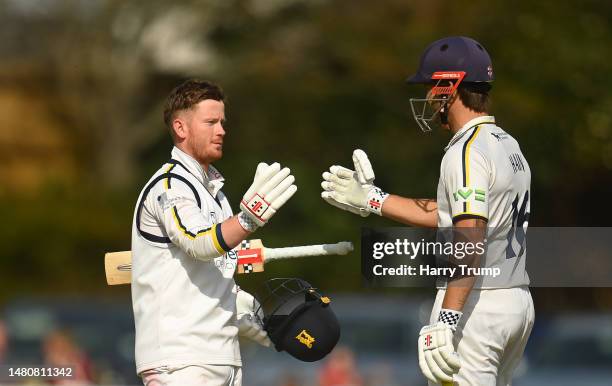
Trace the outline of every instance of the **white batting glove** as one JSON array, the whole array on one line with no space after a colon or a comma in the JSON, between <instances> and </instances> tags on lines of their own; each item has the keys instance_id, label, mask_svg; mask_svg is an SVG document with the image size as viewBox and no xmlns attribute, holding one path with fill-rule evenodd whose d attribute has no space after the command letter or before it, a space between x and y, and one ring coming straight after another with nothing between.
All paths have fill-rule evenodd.
<instances>
[{"instance_id":1,"label":"white batting glove","mask_svg":"<svg viewBox=\"0 0 612 386\"><path fill-rule=\"evenodd\" d=\"M289 200L297 190L297 186L293 184L295 180L294 176L290 174L290 169L285 167L281 169L280 163L275 163L268 165L264 163L260 163L257 168L253 183L244 195L240 205L241 212L238 217L240 223L247 231L252 231L266 224L271 217L275 214L277 210Z\"/></svg>"},{"instance_id":2,"label":"white batting glove","mask_svg":"<svg viewBox=\"0 0 612 386\"><path fill-rule=\"evenodd\" d=\"M462 313L454 310L442 309L439 315L438 322L434 324L426 326L421 329L418 341L418 349L419 365L424 376L430 381L436 384L452 384L453 380L453 375L459 371L461 365L459 355L455 350L453 344L453 335Z\"/></svg>"},{"instance_id":3,"label":"white batting glove","mask_svg":"<svg viewBox=\"0 0 612 386\"><path fill-rule=\"evenodd\" d=\"M356 149L353 154L354 171L343 167L335 165L330 168L329 172L323 172L323 181L320 186L325 190L321 193L321 197L330 204L344 210L366 217L371 213L382 215L382 206L388 195L379 188L373 185L375 175L370 162L364 150Z\"/></svg>"},{"instance_id":4,"label":"white batting glove","mask_svg":"<svg viewBox=\"0 0 612 386\"><path fill-rule=\"evenodd\" d=\"M263 312L260 308L259 302L249 293L238 288L236 303L237 315L237 322L240 336L250 339L263 346L268 347L272 345L267 333L263 328Z\"/></svg>"}]
</instances>

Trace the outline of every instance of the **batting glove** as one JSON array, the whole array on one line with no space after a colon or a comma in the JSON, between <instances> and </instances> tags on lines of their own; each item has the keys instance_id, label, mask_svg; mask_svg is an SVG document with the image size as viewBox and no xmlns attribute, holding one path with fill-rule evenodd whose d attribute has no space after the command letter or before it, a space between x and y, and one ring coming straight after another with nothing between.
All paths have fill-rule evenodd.
<instances>
[{"instance_id":1,"label":"batting glove","mask_svg":"<svg viewBox=\"0 0 612 386\"><path fill-rule=\"evenodd\" d=\"M271 342L266 332L263 328L263 311L261 310L259 302L249 293L238 288L236 303L237 315L237 322L240 336L250 339L263 346L267 347L271 347Z\"/></svg>"},{"instance_id":2,"label":"batting glove","mask_svg":"<svg viewBox=\"0 0 612 386\"><path fill-rule=\"evenodd\" d=\"M266 224L279 208L285 204L294 194L297 190L297 186L293 184L295 180L294 176L290 174L290 169L285 167L281 169L280 163L275 163L268 165L264 163L260 163L257 168L253 183L244 195L240 205L241 212L238 217L240 224L248 231L252 231Z\"/></svg>"},{"instance_id":3,"label":"batting glove","mask_svg":"<svg viewBox=\"0 0 612 386\"><path fill-rule=\"evenodd\" d=\"M453 380L453 375L457 373L461 367L459 356L455 350L453 344L453 335L462 313L454 310L442 309L440 312L437 323L423 327L420 332L418 343L418 349L419 365L423 374L428 380L436 384L452 384Z\"/></svg>"},{"instance_id":4,"label":"batting glove","mask_svg":"<svg viewBox=\"0 0 612 386\"><path fill-rule=\"evenodd\" d=\"M330 168L329 172L323 172L323 181L320 186L325 190L321 193L321 197L330 204L344 210L366 217L371 213L382 215L382 206L388 195L379 188L373 185L375 175L370 162L364 150L356 149L353 154L354 171L343 167L335 165Z\"/></svg>"}]
</instances>

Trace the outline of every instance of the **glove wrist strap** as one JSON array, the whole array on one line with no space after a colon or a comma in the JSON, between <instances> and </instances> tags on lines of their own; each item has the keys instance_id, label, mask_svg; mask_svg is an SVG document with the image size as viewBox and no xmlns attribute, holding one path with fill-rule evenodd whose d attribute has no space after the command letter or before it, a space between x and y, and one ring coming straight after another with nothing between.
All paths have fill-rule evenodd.
<instances>
[{"instance_id":1,"label":"glove wrist strap","mask_svg":"<svg viewBox=\"0 0 612 386\"><path fill-rule=\"evenodd\" d=\"M244 229L249 232L253 232L258 229L258 226L254 220L248 214L243 211L242 211L237 215L239 223L243 228Z\"/></svg>"},{"instance_id":2,"label":"glove wrist strap","mask_svg":"<svg viewBox=\"0 0 612 386\"><path fill-rule=\"evenodd\" d=\"M455 331L460 320L462 315L462 312L454 310L444 308L440 310L438 318L438 322L441 322L447 325L454 331Z\"/></svg>"},{"instance_id":3,"label":"glove wrist strap","mask_svg":"<svg viewBox=\"0 0 612 386\"><path fill-rule=\"evenodd\" d=\"M367 210L372 213L382 216L382 207L384 202L389 196L389 194L384 192L378 187L374 186L368 193L367 200Z\"/></svg>"}]
</instances>

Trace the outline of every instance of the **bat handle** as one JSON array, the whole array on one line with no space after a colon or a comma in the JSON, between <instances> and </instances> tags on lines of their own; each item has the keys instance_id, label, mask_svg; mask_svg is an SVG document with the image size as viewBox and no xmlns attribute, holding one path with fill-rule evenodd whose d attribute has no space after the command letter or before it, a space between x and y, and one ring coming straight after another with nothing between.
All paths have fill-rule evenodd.
<instances>
[{"instance_id":1,"label":"bat handle","mask_svg":"<svg viewBox=\"0 0 612 386\"><path fill-rule=\"evenodd\" d=\"M354 249L352 242L341 242L333 244L328 244L314 245L280 248L265 248L265 261L276 259L313 256L334 255L346 255Z\"/></svg>"}]
</instances>

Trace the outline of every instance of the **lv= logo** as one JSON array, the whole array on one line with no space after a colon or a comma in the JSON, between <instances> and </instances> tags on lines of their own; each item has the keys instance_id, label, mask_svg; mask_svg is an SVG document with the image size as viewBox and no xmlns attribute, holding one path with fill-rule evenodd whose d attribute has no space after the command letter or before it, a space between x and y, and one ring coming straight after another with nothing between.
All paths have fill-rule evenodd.
<instances>
[{"instance_id":1,"label":"lv= logo","mask_svg":"<svg viewBox=\"0 0 612 386\"><path fill-rule=\"evenodd\" d=\"M296 339L310 349L312 348L314 341L315 343L315 338L310 335L306 330L302 330L296 337Z\"/></svg>"}]
</instances>

